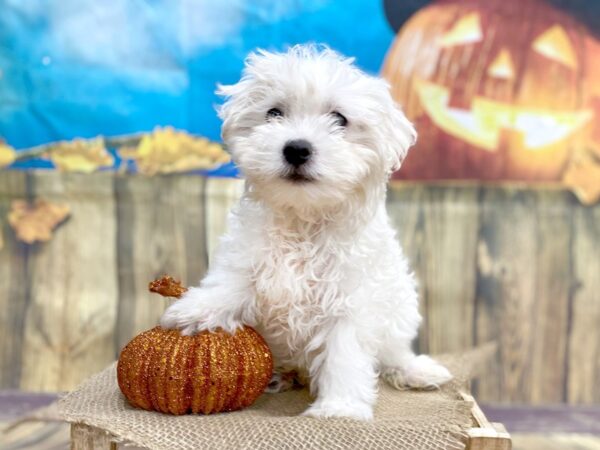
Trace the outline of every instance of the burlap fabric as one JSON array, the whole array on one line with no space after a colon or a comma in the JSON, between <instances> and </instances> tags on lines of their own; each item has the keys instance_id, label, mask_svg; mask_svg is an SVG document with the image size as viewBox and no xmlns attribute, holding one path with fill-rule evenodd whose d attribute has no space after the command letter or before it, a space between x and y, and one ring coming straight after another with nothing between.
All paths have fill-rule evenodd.
<instances>
[{"instance_id":1,"label":"burlap fabric","mask_svg":"<svg viewBox=\"0 0 600 450\"><path fill-rule=\"evenodd\" d=\"M139 410L130 406L120 392L116 380L116 365L114 364L85 382L75 391L62 398L57 405L59 417L70 422L79 422L102 429L115 436L116 440L157 450L200 449L251 449L255 450L304 449L429 449L464 448L465 432L470 425L470 404L461 399L459 392L464 386L474 360L480 360L482 354L489 350L456 357L441 358L454 374L457 380L437 391L398 391L384 384L380 385L374 422L363 422L346 419L317 419L299 416L312 400L305 389L276 394L264 394L247 410L207 416L192 415L174 416Z\"/></svg>"}]
</instances>

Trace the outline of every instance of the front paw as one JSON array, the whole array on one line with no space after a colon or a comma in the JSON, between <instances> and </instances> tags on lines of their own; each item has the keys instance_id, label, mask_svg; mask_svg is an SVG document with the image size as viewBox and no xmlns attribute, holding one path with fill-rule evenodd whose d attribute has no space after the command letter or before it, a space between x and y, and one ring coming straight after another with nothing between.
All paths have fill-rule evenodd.
<instances>
[{"instance_id":1,"label":"front paw","mask_svg":"<svg viewBox=\"0 0 600 450\"><path fill-rule=\"evenodd\" d=\"M373 410L372 406L366 403L350 399L319 399L305 411L302 415L318 418L328 418L332 417L345 418L367 421L373 419Z\"/></svg>"},{"instance_id":2,"label":"front paw","mask_svg":"<svg viewBox=\"0 0 600 450\"><path fill-rule=\"evenodd\" d=\"M208 299L202 288L192 288L186 292L182 298L167 308L160 320L160 326L169 329L179 329L183 335L192 335L205 330L214 331L219 328L232 334L238 329L242 327L242 324L226 311L219 309L215 299Z\"/></svg>"},{"instance_id":3,"label":"front paw","mask_svg":"<svg viewBox=\"0 0 600 450\"><path fill-rule=\"evenodd\" d=\"M295 371L284 371L279 369L275 369L273 373L270 381L265 389L265 393L276 393L285 392L293 389L295 381L296 373Z\"/></svg>"},{"instance_id":4,"label":"front paw","mask_svg":"<svg viewBox=\"0 0 600 450\"><path fill-rule=\"evenodd\" d=\"M199 331L200 331L200 315L183 300L179 300L167 308L160 320L160 327L167 329L179 329L182 335L192 335Z\"/></svg>"}]
</instances>

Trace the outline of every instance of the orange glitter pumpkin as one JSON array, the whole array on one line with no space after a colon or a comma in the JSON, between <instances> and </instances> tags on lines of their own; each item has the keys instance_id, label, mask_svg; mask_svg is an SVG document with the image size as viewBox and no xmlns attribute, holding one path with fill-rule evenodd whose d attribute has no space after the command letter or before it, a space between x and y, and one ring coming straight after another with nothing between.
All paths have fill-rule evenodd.
<instances>
[{"instance_id":1,"label":"orange glitter pumpkin","mask_svg":"<svg viewBox=\"0 0 600 450\"><path fill-rule=\"evenodd\" d=\"M240 409L251 405L263 392L271 378L273 369L272 355L263 338L253 328L245 327L231 335L223 331L199 333L193 336L184 336L177 330L171 330L155 327L136 336L121 351L117 367L118 384L123 394L134 407L178 415L191 412L207 414ZM150 284L150 290L166 296L180 296L186 289L170 277L165 277Z\"/></svg>"},{"instance_id":2,"label":"orange glitter pumpkin","mask_svg":"<svg viewBox=\"0 0 600 450\"><path fill-rule=\"evenodd\" d=\"M273 365L271 354L262 337L253 328L245 327L233 335L223 332L205 332L192 336L182 336L179 331L156 327L138 335L122 350L117 367L118 384L122 392L132 405L144 409L179 415L191 412L207 414L240 409L249 406L262 394L272 375Z\"/></svg>"}]
</instances>

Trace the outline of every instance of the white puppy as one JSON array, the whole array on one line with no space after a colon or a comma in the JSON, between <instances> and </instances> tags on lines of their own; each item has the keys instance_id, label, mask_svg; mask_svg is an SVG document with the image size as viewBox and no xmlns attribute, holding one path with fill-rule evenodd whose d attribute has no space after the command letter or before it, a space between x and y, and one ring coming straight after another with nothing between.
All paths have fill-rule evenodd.
<instances>
[{"instance_id":1,"label":"white puppy","mask_svg":"<svg viewBox=\"0 0 600 450\"><path fill-rule=\"evenodd\" d=\"M316 400L305 414L323 417L335 416L371 419L378 373L396 387L435 388L452 378L446 369L425 355L416 356L410 348L420 323L415 282L388 219L385 204L386 183L392 171L397 169L416 137L415 130L391 98L386 82L363 73L349 60L329 49L297 45L284 54L259 51L249 56L241 80L235 85L219 87L226 100L220 111L223 122L222 137L246 179L246 192L229 219L229 233L222 238L211 268L199 287L190 289L182 299L168 308L161 320L162 327L179 328L186 334L219 328L232 332L243 323L256 327L271 348L277 367L294 368L306 371Z\"/></svg>"}]
</instances>

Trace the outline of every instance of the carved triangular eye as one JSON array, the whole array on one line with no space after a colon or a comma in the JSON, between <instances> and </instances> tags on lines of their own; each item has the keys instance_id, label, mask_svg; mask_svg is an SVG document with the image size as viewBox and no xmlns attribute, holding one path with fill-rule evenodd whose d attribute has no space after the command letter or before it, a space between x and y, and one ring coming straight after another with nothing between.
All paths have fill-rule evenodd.
<instances>
[{"instance_id":1,"label":"carved triangular eye","mask_svg":"<svg viewBox=\"0 0 600 450\"><path fill-rule=\"evenodd\" d=\"M474 12L459 19L450 30L440 37L439 43L441 47L450 47L478 42L482 40L483 36L480 17L478 13Z\"/></svg>"},{"instance_id":2,"label":"carved triangular eye","mask_svg":"<svg viewBox=\"0 0 600 450\"><path fill-rule=\"evenodd\" d=\"M509 51L505 47L499 53L491 64L488 69L488 75L492 77L502 79L509 80L514 79L515 75L514 62L513 64L512 58Z\"/></svg>"},{"instance_id":3,"label":"carved triangular eye","mask_svg":"<svg viewBox=\"0 0 600 450\"><path fill-rule=\"evenodd\" d=\"M533 49L548 58L563 64L573 69L578 67L577 57L570 39L565 30L559 25L554 25L536 38L533 44Z\"/></svg>"}]
</instances>

